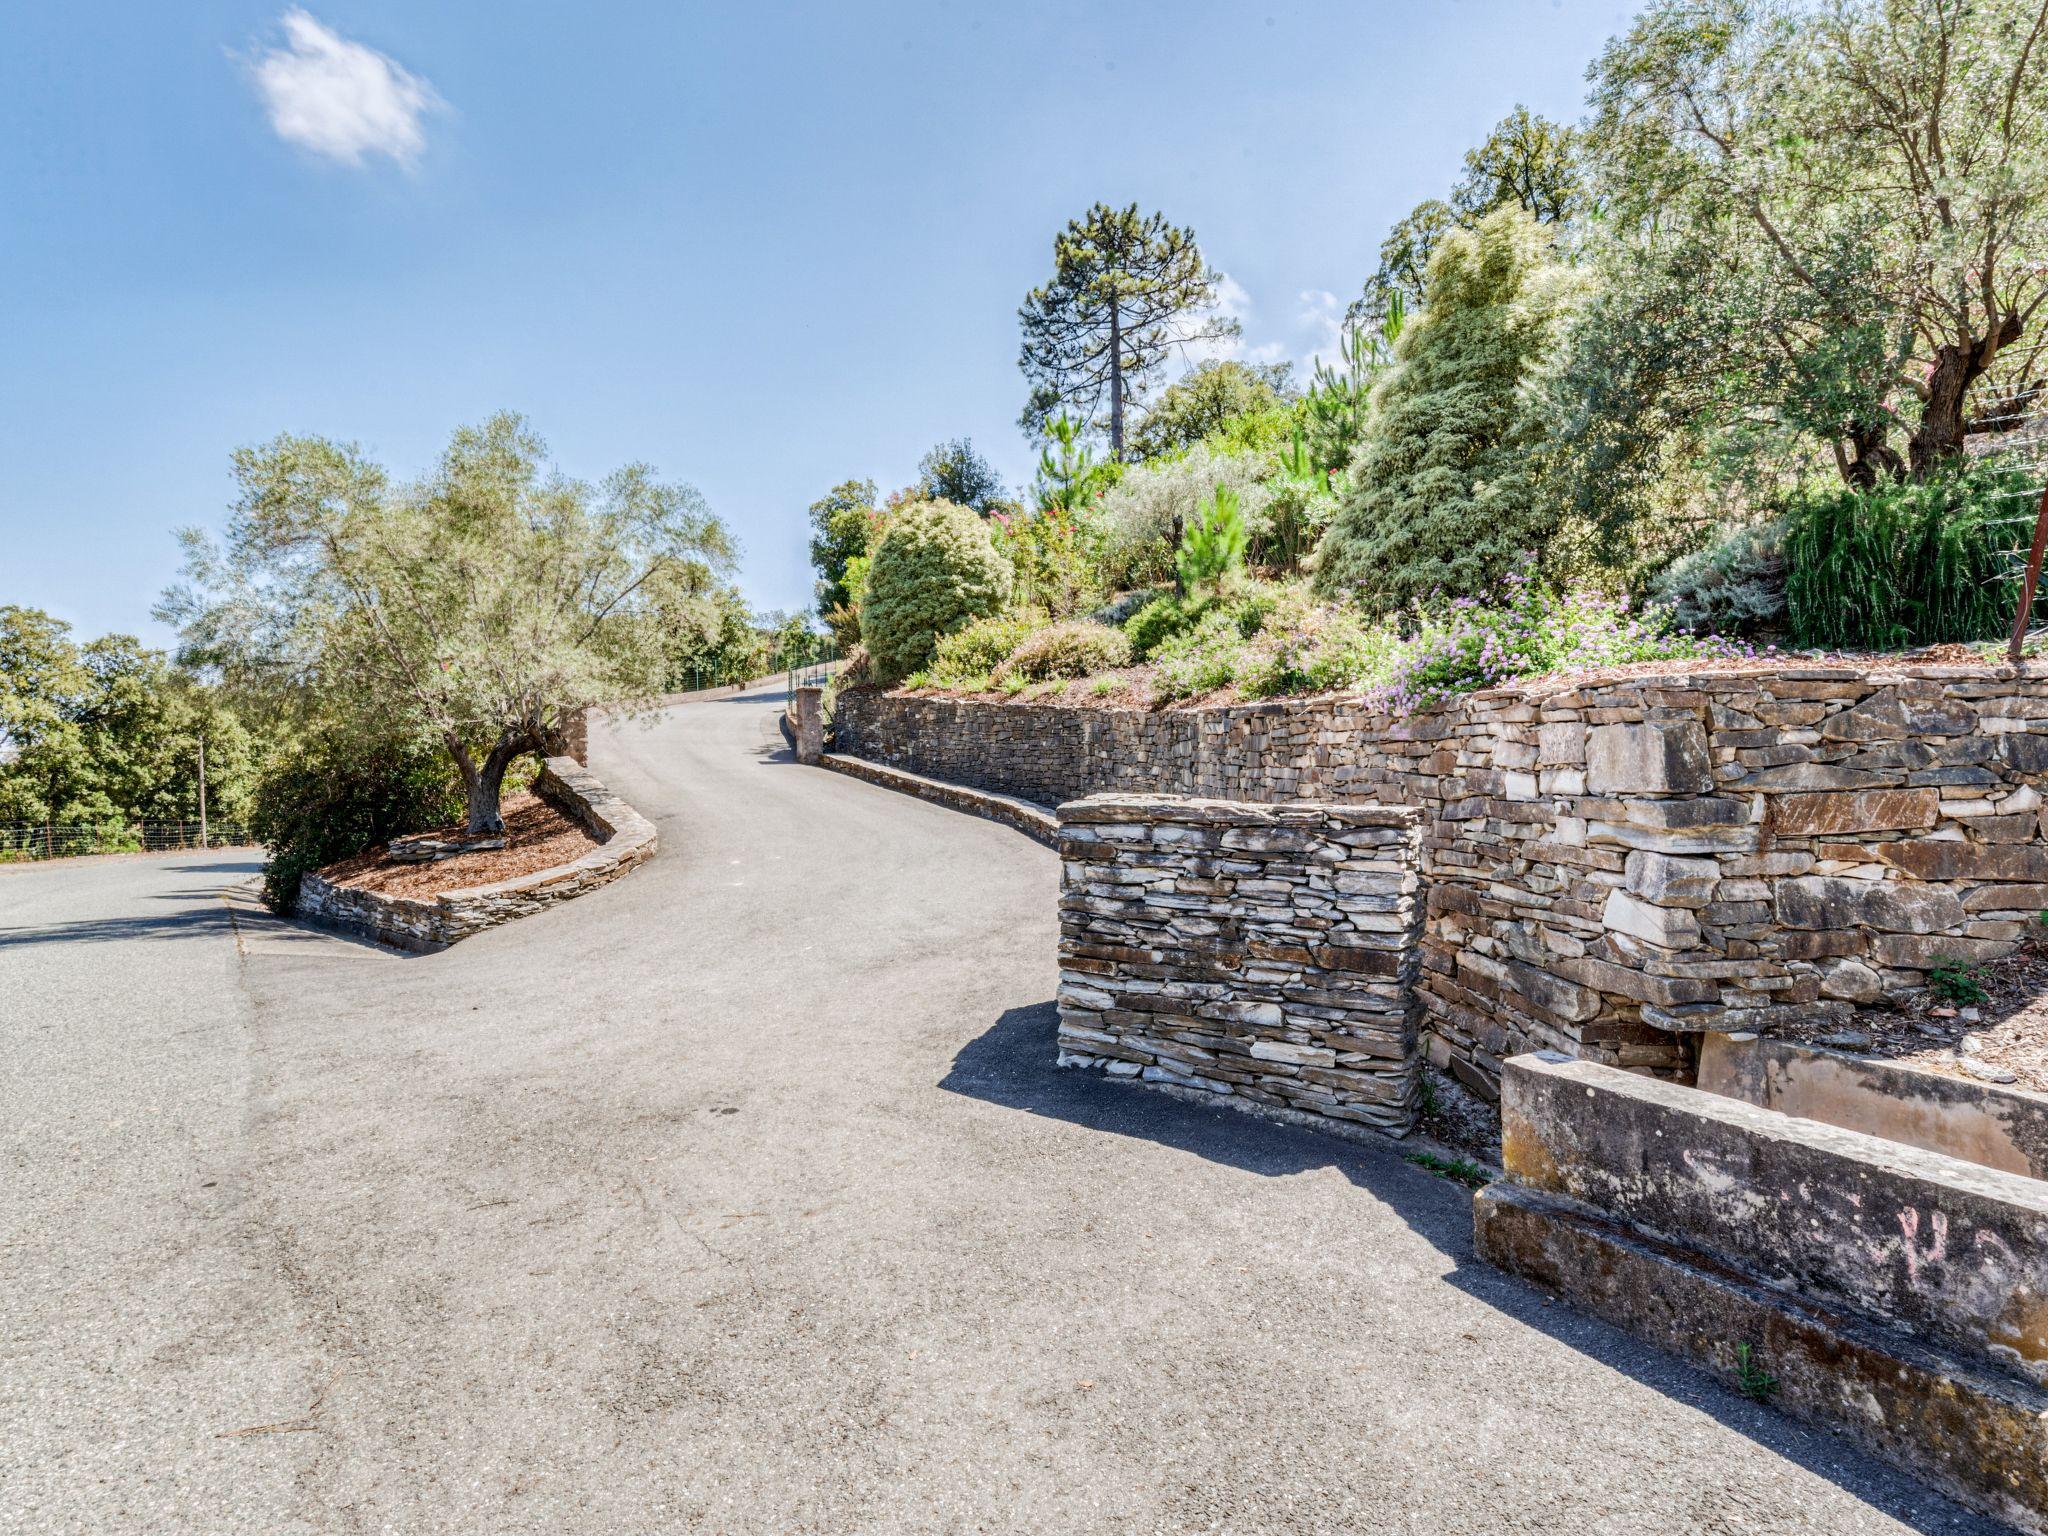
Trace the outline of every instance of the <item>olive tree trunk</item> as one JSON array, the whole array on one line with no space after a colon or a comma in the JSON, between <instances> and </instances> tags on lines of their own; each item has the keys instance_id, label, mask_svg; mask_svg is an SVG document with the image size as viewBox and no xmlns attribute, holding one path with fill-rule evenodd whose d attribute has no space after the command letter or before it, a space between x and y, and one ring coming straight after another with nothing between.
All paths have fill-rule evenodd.
<instances>
[{"instance_id":1,"label":"olive tree trunk","mask_svg":"<svg viewBox=\"0 0 2048 1536\"><path fill-rule=\"evenodd\" d=\"M508 732L501 735L480 764L461 742L450 741L450 750L462 778L466 804L466 832L473 837L502 835L505 829L501 808L502 786L505 773L511 764L529 746L525 736Z\"/></svg>"}]
</instances>

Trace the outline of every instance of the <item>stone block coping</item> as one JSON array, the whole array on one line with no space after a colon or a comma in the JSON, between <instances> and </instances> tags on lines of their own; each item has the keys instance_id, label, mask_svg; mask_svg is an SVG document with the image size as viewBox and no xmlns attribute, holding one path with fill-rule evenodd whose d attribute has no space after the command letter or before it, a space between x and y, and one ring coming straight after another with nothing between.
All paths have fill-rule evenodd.
<instances>
[{"instance_id":1,"label":"stone block coping","mask_svg":"<svg viewBox=\"0 0 2048 1536\"><path fill-rule=\"evenodd\" d=\"M654 826L571 757L548 757L533 790L600 840L600 845L568 863L485 885L442 892L430 898L397 897L335 884L318 875L306 875L301 885L297 916L320 925L361 934L397 948L422 953L438 951L482 930L524 916L610 883L656 853L659 839Z\"/></svg>"}]
</instances>

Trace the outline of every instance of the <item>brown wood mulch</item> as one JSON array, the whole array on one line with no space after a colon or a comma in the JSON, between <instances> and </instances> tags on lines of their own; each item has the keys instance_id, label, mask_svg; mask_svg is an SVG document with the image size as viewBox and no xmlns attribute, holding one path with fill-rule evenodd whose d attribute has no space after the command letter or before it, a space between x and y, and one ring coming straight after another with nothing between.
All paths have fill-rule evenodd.
<instances>
[{"instance_id":1,"label":"brown wood mulch","mask_svg":"<svg viewBox=\"0 0 2048 1536\"><path fill-rule=\"evenodd\" d=\"M1772 1030L1774 1035L1896 1061L1900 1064L1980 1081L2000 1082L2010 1074L2012 1087L2048 1094L2048 929L2007 957L1972 968L1966 973L1986 994L1979 1002L1928 995L1895 1006L1858 1009L1848 1025L1794 1025Z\"/></svg>"},{"instance_id":2,"label":"brown wood mulch","mask_svg":"<svg viewBox=\"0 0 2048 1536\"><path fill-rule=\"evenodd\" d=\"M506 825L505 848L459 854L427 864L393 861L382 846L325 867L320 874L335 884L396 897L424 899L449 891L490 884L566 864L599 846L599 840L548 802L529 792L506 796L501 807ZM437 835L456 838L466 834L460 823L432 830Z\"/></svg>"}]
</instances>

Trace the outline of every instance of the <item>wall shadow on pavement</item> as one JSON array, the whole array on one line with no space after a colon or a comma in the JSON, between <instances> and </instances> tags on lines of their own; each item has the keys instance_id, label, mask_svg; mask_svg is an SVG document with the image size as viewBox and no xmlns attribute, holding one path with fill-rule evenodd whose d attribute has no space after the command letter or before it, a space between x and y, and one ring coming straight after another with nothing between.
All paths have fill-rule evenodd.
<instances>
[{"instance_id":1,"label":"wall shadow on pavement","mask_svg":"<svg viewBox=\"0 0 2048 1536\"><path fill-rule=\"evenodd\" d=\"M939 1087L954 1093L1118 1136L1136 1137L1269 1178L1334 1167L1356 1187L1384 1204L1452 1263L1444 1282L1499 1312L1687 1407L1834 1484L1906 1528L1932 1536L1997 1536L2008 1528L1976 1515L1899 1472L1765 1406L1751 1403L1691 1366L1639 1343L1611 1326L1548 1300L1541 1291L1478 1260L1473 1251L1470 1198L1463 1189L1403 1161L1399 1141L1359 1142L1149 1090L1096 1072L1056 1067L1057 1008L1051 1001L1006 1010L992 1027L963 1046ZM1430 1306L1428 1295L1417 1292L1415 1306ZM1693 1471L1712 1476L1704 1461Z\"/></svg>"}]
</instances>

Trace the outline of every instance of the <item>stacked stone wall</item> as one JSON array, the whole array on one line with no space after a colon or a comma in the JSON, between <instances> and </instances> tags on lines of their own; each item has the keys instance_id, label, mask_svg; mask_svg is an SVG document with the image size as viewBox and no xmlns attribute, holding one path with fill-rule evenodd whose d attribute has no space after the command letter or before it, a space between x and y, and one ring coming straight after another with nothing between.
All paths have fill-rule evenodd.
<instances>
[{"instance_id":1,"label":"stacked stone wall","mask_svg":"<svg viewBox=\"0 0 2048 1536\"><path fill-rule=\"evenodd\" d=\"M1289 700L1154 712L851 692L836 701L836 751L1047 804L1099 793L1176 794L1269 804L1303 799L1404 804L1423 812L1422 874L1429 894L1421 987L1429 1055L1483 1092L1494 1091L1502 1058L1535 1047L1670 1075L1688 1069L1687 1035L1700 1030L1764 1029L1790 1014L1838 1012L1922 985L1936 963L1985 961L2010 951L2048 902L2042 787L2048 780L2048 669L1897 664L1625 677L1491 690L1397 721L1349 699Z\"/></svg>"},{"instance_id":2,"label":"stacked stone wall","mask_svg":"<svg viewBox=\"0 0 2048 1536\"><path fill-rule=\"evenodd\" d=\"M1422 916L1417 873L1420 814L1410 809L1316 803L1265 806L1167 797L1104 796L1061 806L1060 1063L1223 1097L1237 1107L1406 1133L1415 1117L1417 943Z\"/></svg>"}]
</instances>

